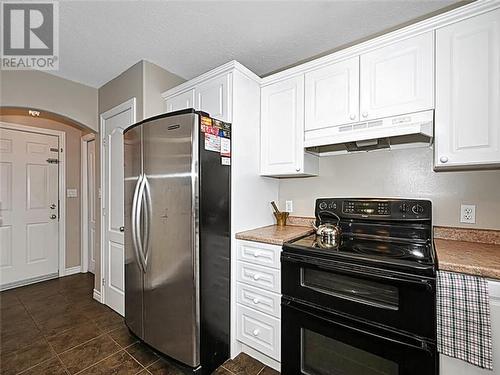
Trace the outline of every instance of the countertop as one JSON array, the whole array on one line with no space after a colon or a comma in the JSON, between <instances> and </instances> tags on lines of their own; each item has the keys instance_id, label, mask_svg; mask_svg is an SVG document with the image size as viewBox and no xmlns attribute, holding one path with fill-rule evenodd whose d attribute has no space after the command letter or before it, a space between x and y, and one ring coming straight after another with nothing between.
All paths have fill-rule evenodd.
<instances>
[{"instance_id":1,"label":"countertop","mask_svg":"<svg viewBox=\"0 0 500 375\"><path fill-rule=\"evenodd\" d=\"M275 225L271 225L243 232L237 233L236 236L237 239L272 244L281 246L285 242L292 241L296 239L310 234L314 232L313 227L307 226L289 225L282 227Z\"/></svg>"},{"instance_id":2,"label":"countertop","mask_svg":"<svg viewBox=\"0 0 500 375\"><path fill-rule=\"evenodd\" d=\"M496 244L472 242L438 238L434 240L438 261L438 269L446 271L456 272L496 279L500 279L500 245Z\"/></svg>"}]
</instances>

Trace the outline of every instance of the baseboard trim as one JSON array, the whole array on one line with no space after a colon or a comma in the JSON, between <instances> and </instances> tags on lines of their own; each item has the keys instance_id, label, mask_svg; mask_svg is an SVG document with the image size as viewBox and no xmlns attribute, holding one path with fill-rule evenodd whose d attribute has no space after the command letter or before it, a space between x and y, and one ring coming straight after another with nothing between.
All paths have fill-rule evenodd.
<instances>
[{"instance_id":1,"label":"baseboard trim","mask_svg":"<svg viewBox=\"0 0 500 375\"><path fill-rule=\"evenodd\" d=\"M67 268L64 270L64 276L67 276L79 273L81 272L81 266L77 266L73 267Z\"/></svg>"},{"instance_id":2,"label":"baseboard trim","mask_svg":"<svg viewBox=\"0 0 500 375\"><path fill-rule=\"evenodd\" d=\"M281 363L272 358L271 358L256 350L242 343L241 344L241 351L245 353L258 360L267 366L270 367L279 372L281 371Z\"/></svg>"},{"instance_id":3,"label":"baseboard trim","mask_svg":"<svg viewBox=\"0 0 500 375\"><path fill-rule=\"evenodd\" d=\"M94 300L98 301L98 302L102 303L101 299L101 295L100 291L99 291L95 289L93 289L93 296Z\"/></svg>"},{"instance_id":4,"label":"baseboard trim","mask_svg":"<svg viewBox=\"0 0 500 375\"><path fill-rule=\"evenodd\" d=\"M59 277L59 273L53 273L46 275L42 276L28 279L0 285L0 291L16 288L36 283L40 282L45 281Z\"/></svg>"}]
</instances>

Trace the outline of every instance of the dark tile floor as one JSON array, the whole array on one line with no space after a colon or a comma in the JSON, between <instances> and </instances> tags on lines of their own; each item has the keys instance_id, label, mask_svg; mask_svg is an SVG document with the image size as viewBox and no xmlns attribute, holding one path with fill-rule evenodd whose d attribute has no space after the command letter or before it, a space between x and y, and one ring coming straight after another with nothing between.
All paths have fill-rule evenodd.
<instances>
[{"instance_id":1,"label":"dark tile floor","mask_svg":"<svg viewBox=\"0 0 500 375\"><path fill-rule=\"evenodd\" d=\"M80 374L84 375L97 374L183 375L178 369L165 361L131 335L125 325L122 317L107 307L93 300L92 295L94 282L92 274L77 274L7 291L0 293L0 374L55 375ZM214 374L223 375L274 375L279 374L246 354L241 354L237 357L223 364Z\"/></svg>"}]
</instances>

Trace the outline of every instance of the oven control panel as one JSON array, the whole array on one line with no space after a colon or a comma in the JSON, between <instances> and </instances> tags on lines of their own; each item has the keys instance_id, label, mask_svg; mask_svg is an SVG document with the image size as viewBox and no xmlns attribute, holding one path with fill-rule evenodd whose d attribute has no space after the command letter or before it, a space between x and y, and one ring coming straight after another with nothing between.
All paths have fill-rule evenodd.
<instances>
[{"instance_id":1,"label":"oven control panel","mask_svg":"<svg viewBox=\"0 0 500 375\"><path fill-rule=\"evenodd\" d=\"M432 206L430 201L426 200L390 199L358 198L321 198L316 200L316 205L315 210L316 216L321 215L327 215L329 211L343 218L356 218L382 220L431 220L432 214Z\"/></svg>"}]
</instances>

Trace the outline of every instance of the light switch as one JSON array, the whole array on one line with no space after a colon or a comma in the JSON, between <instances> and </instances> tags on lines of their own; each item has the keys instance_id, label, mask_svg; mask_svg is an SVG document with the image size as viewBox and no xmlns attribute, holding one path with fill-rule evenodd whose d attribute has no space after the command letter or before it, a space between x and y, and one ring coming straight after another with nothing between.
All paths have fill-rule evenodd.
<instances>
[{"instance_id":1,"label":"light switch","mask_svg":"<svg viewBox=\"0 0 500 375\"><path fill-rule=\"evenodd\" d=\"M78 193L77 189L67 189L67 198L76 198L78 197Z\"/></svg>"}]
</instances>

